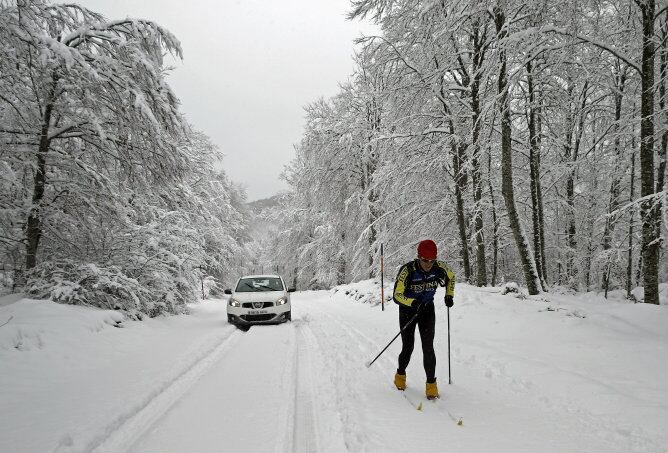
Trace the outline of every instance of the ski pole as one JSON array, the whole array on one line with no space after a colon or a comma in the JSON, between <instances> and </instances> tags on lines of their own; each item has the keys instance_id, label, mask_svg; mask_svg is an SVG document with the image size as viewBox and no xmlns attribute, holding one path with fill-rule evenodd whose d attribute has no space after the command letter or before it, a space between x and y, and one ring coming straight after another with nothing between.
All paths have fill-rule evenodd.
<instances>
[{"instance_id":1,"label":"ski pole","mask_svg":"<svg viewBox=\"0 0 668 453\"><path fill-rule=\"evenodd\" d=\"M451 371L450 350L450 313L449 311L450 307L447 307L447 320L448 340L448 364L449 382L450 386L452 384L451 375Z\"/></svg>"},{"instance_id":2,"label":"ski pole","mask_svg":"<svg viewBox=\"0 0 668 453\"><path fill-rule=\"evenodd\" d=\"M417 310L415 314L413 316L400 330L395 336L372 361L366 363L366 367L369 368L385 351L399 336L417 317L420 311L421 307L420 305Z\"/></svg>"},{"instance_id":3,"label":"ski pole","mask_svg":"<svg viewBox=\"0 0 668 453\"><path fill-rule=\"evenodd\" d=\"M381 281L381 303L382 311L384 311L384 257L383 244L381 243L380 249Z\"/></svg>"}]
</instances>

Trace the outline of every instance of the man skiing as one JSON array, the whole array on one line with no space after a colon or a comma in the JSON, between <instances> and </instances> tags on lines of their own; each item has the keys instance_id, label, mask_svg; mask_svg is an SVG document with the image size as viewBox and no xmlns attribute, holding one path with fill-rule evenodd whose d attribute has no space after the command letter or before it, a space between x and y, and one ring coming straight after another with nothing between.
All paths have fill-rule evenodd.
<instances>
[{"instance_id":1,"label":"man skiing","mask_svg":"<svg viewBox=\"0 0 668 453\"><path fill-rule=\"evenodd\" d=\"M426 374L426 388L425 392L428 399L435 399L439 397L435 374L436 360L433 344L435 329L435 319L434 296L437 286L446 286L445 303L447 307L453 307L454 286L455 282L454 273L445 263L436 260L437 256L437 245L431 240L423 240L417 246L417 258L401 267L395 282L394 288L393 299L399 306L399 322L401 327L408 326L401 332L402 344L402 349L398 359L398 367L394 379L394 383L398 390L406 390L406 368L409 362L414 347L415 327L418 326L422 344L424 369ZM416 314L416 319L410 322Z\"/></svg>"}]
</instances>

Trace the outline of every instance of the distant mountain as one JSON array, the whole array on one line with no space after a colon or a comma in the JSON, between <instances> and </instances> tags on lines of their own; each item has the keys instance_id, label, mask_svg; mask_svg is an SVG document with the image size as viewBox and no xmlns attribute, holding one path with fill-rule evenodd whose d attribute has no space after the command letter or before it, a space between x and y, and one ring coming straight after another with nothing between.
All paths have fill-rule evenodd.
<instances>
[{"instance_id":1,"label":"distant mountain","mask_svg":"<svg viewBox=\"0 0 668 453\"><path fill-rule=\"evenodd\" d=\"M258 214L267 209L270 209L278 206L282 198L286 194L280 193L267 198L266 198L249 202L247 204L253 213Z\"/></svg>"},{"instance_id":2,"label":"distant mountain","mask_svg":"<svg viewBox=\"0 0 668 453\"><path fill-rule=\"evenodd\" d=\"M247 205L252 215L250 235L257 242L262 242L275 234L275 227L272 221L267 220L267 216L270 215L271 209L278 207L280 203L281 199L284 195L279 193L268 198L248 202Z\"/></svg>"}]
</instances>

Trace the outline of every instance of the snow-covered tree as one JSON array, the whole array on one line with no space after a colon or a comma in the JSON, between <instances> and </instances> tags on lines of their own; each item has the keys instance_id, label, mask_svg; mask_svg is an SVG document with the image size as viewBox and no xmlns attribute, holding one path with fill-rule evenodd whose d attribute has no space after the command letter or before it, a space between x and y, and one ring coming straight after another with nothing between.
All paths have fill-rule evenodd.
<instances>
[{"instance_id":1,"label":"snow-covered tree","mask_svg":"<svg viewBox=\"0 0 668 453\"><path fill-rule=\"evenodd\" d=\"M324 135L307 126L291 179L296 200L315 194L305 209L327 212L325 218L305 212L295 230L308 226L300 237L302 250L319 240L314 231L328 231L321 241L328 243L330 256L349 255L351 237L357 245L373 227L387 247L389 269L412 254L412 247L420 238L433 237L441 245L442 255L470 281L480 285L493 281L523 278L532 293L558 284L583 289L631 286L634 274L644 278L647 289L655 284L661 240L665 163L665 151L668 141L665 103L667 10L652 1L574 2L534 2L502 1L426 2L354 0L351 17L371 17L382 29L381 35L362 38L363 49L350 84L329 102ZM383 105L370 142L382 146L373 171L374 208L381 214L373 220L365 216L363 204L333 202L339 194L343 200L362 199L355 183L340 177L341 168L361 168L366 159L359 147L340 144L363 144L364 116L359 114L357 101L369 93L365 80L383 80L372 93ZM634 182L636 154L641 155L643 190L639 199ZM304 254L301 266L319 274L319 260ZM638 238L635 211L641 212L644 247L635 251ZM348 225L326 223L333 218L344 218ZM651 288L645 301L653 302Z\"/></svg>"},{"instance_id":2,"label":"snow-covered tree","mask_svg":"<svg viewBox=\"0 0 668 453\"><path fill-rule=\"evenodd\" d=\"M153 315L164 311L179 312L198 297L202 279L208 274L224 275L233 259L242 252L247 219L243 214L244 194L215 166L221 157L208 138L186 123L178 109L178 100L166 82L165 52L180 58L180 44L170 32L151 21L128 19L113 21L78 5L34 1L3 2L0 7L0 170L2 177L0 224L3 263L28 274L27 292L69 303L87 303Z\"/></svg>"}]
</instances>

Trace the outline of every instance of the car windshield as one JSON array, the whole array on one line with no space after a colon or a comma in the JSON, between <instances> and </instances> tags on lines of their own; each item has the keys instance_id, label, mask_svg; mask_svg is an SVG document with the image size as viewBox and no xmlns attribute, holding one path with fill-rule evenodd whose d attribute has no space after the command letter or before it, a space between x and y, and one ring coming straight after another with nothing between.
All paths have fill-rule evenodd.
<instances>
[{"instance_id":1,"label":"car windshield","mask_svg":"<svg viewBox=\"0 0 668 453\"><path fill-rule=\"evenodd\" d=\"M235 290L237 292L252 292L275 291L283 291L284 288L280 278L272 277L255 277L253 278L243 278L239 281Z\"/></svg>"}]
</instances>

